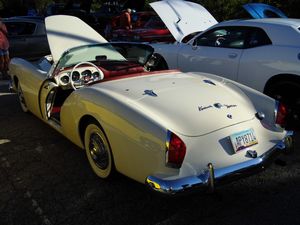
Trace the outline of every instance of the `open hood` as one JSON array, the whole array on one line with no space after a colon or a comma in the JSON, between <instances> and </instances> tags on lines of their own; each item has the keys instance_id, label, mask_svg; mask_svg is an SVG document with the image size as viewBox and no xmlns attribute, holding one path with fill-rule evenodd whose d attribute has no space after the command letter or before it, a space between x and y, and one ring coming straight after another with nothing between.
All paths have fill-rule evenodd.
<instances>
[{"instance_id":1,"label":"open hood","mask_svg":"<svg viewBox=\"0 0 300 225\"><path fill-rule=\"evenodd\" d=\"M50 49L54 62L57 62L64 52L71 48L89 44L102 43L107 43L107 41L97 32L93 29L87 24L78 18L76 17L64 15L57 15L53 16L46 17L45 22L47 34L48 41Z\"/></svg>"},{"instance_id":2,"label":"open hood","mask_svg":"<svg viewBox=\"0 0 300 225\"><path fill-rule=\"evenodd\" d=\"M259 3L251 3L243 5L244 10L246 10L254 19L265 18L287 18L287 16L279 9L273 6L267 4Z\"/></svg>"},{"instance_id":3,"label":"open hood","mask_svg":"<svg viewBox=\"0 0 300 225\"><path fill-rule=\"evenodd\" d=\"M202 6L198 4L187 1L179 0L166 0L150 3L151 7L155 10L172 34L177 41L179 42L186 36L192 33L206 30L208 28L218 23L216 19Z\"/></svg>"}]
</instances>

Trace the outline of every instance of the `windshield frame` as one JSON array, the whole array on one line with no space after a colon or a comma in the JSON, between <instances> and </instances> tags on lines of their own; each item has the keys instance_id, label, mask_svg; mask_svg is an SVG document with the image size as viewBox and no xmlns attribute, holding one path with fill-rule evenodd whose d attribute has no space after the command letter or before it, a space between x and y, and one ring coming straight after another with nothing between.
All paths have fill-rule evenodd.
<instances>
[{"instance_id":1,"label":"windshield frame","mask_svg":"<svg viewBox=\"0 0 300 225\"><path fill-rule=\"evenodd\" d=\"M111 43L107 43L91 44L79 46L70 49L64 52L59 60L55 66L54 72L51 77L55 76L58 72L63 70L66 68L71 68L77 64L81 62L87 62L85 61L96 63L102 60L115 62L117 61L122 62L126 61L127 62L135 63L138 65L144 66L148 61L151 57L154 51L153 47L149 45L139 43L119 42L115 42ZM89 55L89 53L95 53L91 51L96 49L97 50L106 50L106 53L111 53L111 55L105 55L100 52L96 54ZM72 60L74 56L76 60Z\"/></svg>"}]
</instances>

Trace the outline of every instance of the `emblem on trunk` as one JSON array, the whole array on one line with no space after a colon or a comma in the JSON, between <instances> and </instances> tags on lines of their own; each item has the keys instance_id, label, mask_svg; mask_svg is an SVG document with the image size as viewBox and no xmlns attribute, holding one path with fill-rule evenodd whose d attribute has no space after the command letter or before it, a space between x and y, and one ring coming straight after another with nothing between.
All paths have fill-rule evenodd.
<instances>
[{"instance_id":1,"label":"emblem on trunk","mask_svg":"<svg viewBox=\"0 0 300 225\"><path fill-rule=\"evenodd\" d=\"M201 111L208 109L213 107L210 105L208 106L200 106L199 105L198 110Z\"/></svg>"},{"instance_id":2,"label":"emblem on trunk","mask_svg":"<svg viewBox=\"0 0 300 225\"><path fill-rule=\"evenodd\" d=\"M211 108L215 107L215 108L219 109L223 108L228 109L237 107L237 105L230 104L226 104L216 103L215 104L206 106L198 106L198 110L201 111ZM227 116L229 119L229 116L228 115L230 115L232 117L230 114L228 114Z\"/></svg>"},{"instance_id":3,"label":"emblem on trunk","mask_svg":"<svg viewBox=\"0 0 300 225\"><path fill-rule=\"evenodd\" d=\"M227 118L232 119L232 115L231 114L227 114Z\"/></svg>"},{"instance_id":4,"label":"emblem on trunk","mask_svg":"<svg viewBox=\"0 0 300 225\"><path fill-rule=\"evenodd\" d=\"M220 109L220 107L221 109L223 105L220 103L215 103L214 106L215 107Z\"/></svg>"},{"instance_id":5,"label":"emblem on trunk","mask_svg":"<svg viewBox=\"0 0 300 225\"><path fill-rule=\"evenodd\" d=\"M142 95L148 95L153 97L157 97L157 94L152 90L144 90L144 94Z\"/></svg>"}]
</instances>

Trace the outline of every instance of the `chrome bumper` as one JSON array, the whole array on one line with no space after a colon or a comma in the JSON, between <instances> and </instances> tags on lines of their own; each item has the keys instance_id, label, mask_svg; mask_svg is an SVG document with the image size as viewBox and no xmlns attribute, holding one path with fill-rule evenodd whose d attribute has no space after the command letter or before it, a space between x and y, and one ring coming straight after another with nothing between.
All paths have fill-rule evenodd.
<instances>
[{"instance_id":1,"label":"chrome bumper","mask_svg":"<svg viewBox=\"0 0 300 225\"><path fill-rule=\"evenodd\" d=\"M217 186L254 174L263 170L268 166L279 153L284 152L289 152L293 145L292 141L293 131L288 131L284 139L279 142L271 149L262 155L247 161L223 168L215 169L211 163L209 163L205 172L197 176L191 176L182 178L175 180L167 180L163 179L153 176L148 176L145 182L148 187L155 191L171 195L190 191L199 190L213 191L215 186Z\"/></svg>"}]
</instances>

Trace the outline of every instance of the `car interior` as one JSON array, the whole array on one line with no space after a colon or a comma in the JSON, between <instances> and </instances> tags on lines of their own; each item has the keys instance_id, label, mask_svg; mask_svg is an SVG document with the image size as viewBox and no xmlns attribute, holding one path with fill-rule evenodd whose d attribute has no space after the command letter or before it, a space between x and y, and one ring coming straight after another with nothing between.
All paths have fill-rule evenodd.
<instances>
[{"instance_id":1,"label":"car interior","mask_svg":"<svg viewBox=\"0 0 300 225\"><path fill-rule=\"evenodd\" d=\"M94 60L90 61L82 61L74 65L66 66L59 66L59 62L57 63L56 68L52 69L53 61L51 55L46 56L37 62L37 66L40 70L45 71L45 74L52 73L52 76L48 77L45 82L51 81L55 84L53 89L48 94L46 101L46 114L48 118L60 124L60 113L62 105L70 94L75 90L97 83L111 80L125 78L123 77L144 75L147 70L145 67L152 56L152 51L150 51L148 46L145 52L145 49L139 47L137 48L131 44L124 45L123 43L114 47L115 49L125 57L124 60L109 60L107 55L96 55ZM67 57L66 62L71 58Z\"/></svg>"}]
</instances>

